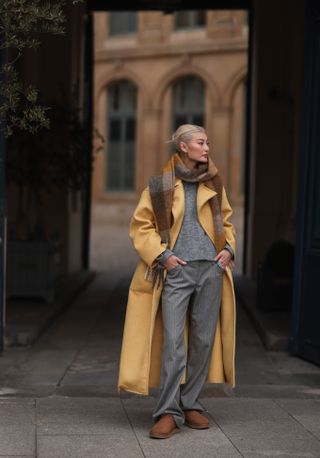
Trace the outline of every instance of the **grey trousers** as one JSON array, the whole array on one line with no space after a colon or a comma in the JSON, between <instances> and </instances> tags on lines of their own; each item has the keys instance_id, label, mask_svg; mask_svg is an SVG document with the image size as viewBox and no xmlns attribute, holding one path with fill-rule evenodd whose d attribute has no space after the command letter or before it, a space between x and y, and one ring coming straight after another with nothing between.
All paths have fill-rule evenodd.
<instances>
[{"instance_id":1,"label":"grey trousers","mask_svg":"<svg viewBox=\"0 0 320 458\"><path fill-rule=\"evenodd\" d=\"M201 390L205 382L208 370L221 299L222 279L223 271L214 261L190 261L184 266L178 265L169 271L166 278L161 298L163 321L163 335L164 339L162 352L160 385L158 398L153 414L155 422L163 413L172 413L178 426L184 423L184 410L205 410L198 399ZM188 354L187 355L184 339L184 330L187 314L189 314ZM181 385L181 379L186 368L186 383Z\"/></svg>"}]
</instances>

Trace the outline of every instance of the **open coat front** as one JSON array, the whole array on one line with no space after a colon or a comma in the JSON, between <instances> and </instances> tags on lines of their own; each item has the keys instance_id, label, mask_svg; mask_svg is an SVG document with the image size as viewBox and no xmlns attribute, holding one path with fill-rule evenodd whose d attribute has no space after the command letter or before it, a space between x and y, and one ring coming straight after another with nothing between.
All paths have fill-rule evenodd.
<instances>
[{"instance_id":1,"label":"open coat front","mask_svg":"<svg viewBox=\"0 0 320 458\"><path fill-rule=\"evenodd\" d=\"M121 353L118 389L147 395L150 387L158 386L160 377L161 354L162 348L162 319L160 303L162 287L153 288L152 283L146 274L149 267L155 265L156 259L167 247L162 243L157 229L148 187L143 192L139 203L131 220L130 235L140 258L130 286ZM235 353L235 301L233 283L231 271L228 267L223 276L222 302L212 352L207 381L213 383L226 383L235 386L235 371L234 367ZM203 183L199 183L197 198L197 208L199 222L214 244L214 228L212 212L208 201L217 193ZM174 190L172 211L173 215L173 224L170 230L171 245L169 248L173 249L183 221L184 211L184 191L181 179L176 178ZM223 188L221 210L227 241L235 251L234 229L229 219L232 211ZM186 326L185 337L187 346L188 335Z\"/></svg>"}]
</instances>

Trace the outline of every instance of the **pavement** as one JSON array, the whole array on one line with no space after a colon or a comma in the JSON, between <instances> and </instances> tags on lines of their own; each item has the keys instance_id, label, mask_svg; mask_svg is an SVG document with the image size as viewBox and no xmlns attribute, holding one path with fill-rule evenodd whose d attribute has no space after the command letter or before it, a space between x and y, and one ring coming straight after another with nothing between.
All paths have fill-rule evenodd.
<instances>
[{"instance_id":1,"label":"pavement","mask_svg":"<svg viewBox=\"0 0 320 458\"><path fill-rule=\"evenodd\" d=\"M248 315L264 345L267 350L279 351L288 351L291 332L291 312L288 310L262 310L257 307L257 282L244 276L236 275L234 278L235 287L237 298Z\"/></svg>"},{"instance_id":2,"label":"pavement","mask_svg":"<svg viewBox=\"0 0 320 458\"><path fill-rule=\"evenodd\" d=\"M156 390L146 397L117 392L117 373L124 314L130 274L120 277L114 273L100 273L32 347L9 348L0 359L0 457L38 457L42 458L163 457L320 457L320 368L284 352L270 352L266 351L242 308L238 308L237 359L237 387L234 391L223 385L206 385L201 399L208 411L212 428L203 432L182 427L180 433L167 440L153 440L148 437Z\"/></svg>"},{"instance_id":3,"label":"pavement","mask_svg":"<svg viewBox=\"0 0 320 458\"><path fill-rule=\"evenodd\" d=\"M80 270L72 273L63 275L57 279L55 286L55 297L53 303L48 303L38 298L23 298L15 299L13 298L7 299L6 308L5 347L32 345L47 328L54 322L57 317L74 299L80 292L94 277L94 272L87 270Z\"/></svg>"},{"instance_id":4,"label":"pavement","mask_svg":"<svg viewBox=\"0 0 320 458\"><path fill-rule=\"evenodd\" d=\"M237 358L236 363L237 387L233 390L224 385L205 385L202 394L202 402L207 408L211 426L209 430L197 431L182 426L180 433L167 440L153 440L148 437L157 390L152 390L149 397L117 392L118 363L128 287L136 259L127 239L121 239L121 230L99 230L104 236L92 251L97 257L93 259L99 267L95 278L55 320L31 347L9 347L0 358L0 457L79 458L139 458L190 457L205 458L244 457L248 458L269 457L320 457L320 368L301 359L291 356L285 351L267 351L242 306L237 307Z\"/></svg>"}]
</instances>

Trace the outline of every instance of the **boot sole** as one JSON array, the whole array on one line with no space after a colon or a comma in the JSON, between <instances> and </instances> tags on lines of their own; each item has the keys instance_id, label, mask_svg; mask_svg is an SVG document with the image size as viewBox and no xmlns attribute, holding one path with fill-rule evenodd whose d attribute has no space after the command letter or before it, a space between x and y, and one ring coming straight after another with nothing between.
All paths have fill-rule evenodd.
<instances>
[{"instance_id":1,"label":"boot sole","mask_svg":"<svg viewBox=\"0 0 320 458\"><path fill-rule=\"evenodd\" d=\"M161 434L149 434L149 437L153 439L165 439L169 438L173 435L179 432L180 432L180 430L179 428L175 428L170 434L165 434L167 435Z\"/></svg>"},{"instance_id":2,"label":"boot sole","mask_svg":"<svg viewBox=\"0 0 320 458\"><path fill-rule=\"evenodd\" d=\"M201 430L205 429L209 429L210 427L209 425L205 426L202 426L186 422L184 424L190 428L195 429Z\"/></svg>"}]
</instances>

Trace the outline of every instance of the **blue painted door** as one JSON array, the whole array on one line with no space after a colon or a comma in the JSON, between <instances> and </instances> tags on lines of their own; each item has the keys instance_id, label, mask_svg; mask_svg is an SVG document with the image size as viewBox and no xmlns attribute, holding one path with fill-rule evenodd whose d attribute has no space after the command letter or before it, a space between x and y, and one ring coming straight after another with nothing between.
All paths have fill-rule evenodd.
<instances>
[{"instance_id":1,"label":"blue painted door","mask_svg":"<svg viewBox=\"0 0 320 458\"><path fill-rule=\"evenodd\" d=\"M5 232L5 223L6 219L5 204L5 150L4 127L3 123L0 122L0 352L2 352L4 347L4 338L5 316L5 278L5 267L6 263L5 258L6 249ZM3 77L1 70L5 60L4 51L0 49L0 78ZM0 104L2 102L0 98Z\"/></svg>"},{"instance_id":2,"label":"blue painted door","mask_svg":"<svg viewBox=\"0 0 320 458\"><path fill-rule=\"evenodd\" d=\"M311 0L306 3L306 22L304 84L304 108L302 116L302 129L299 172L299 199L297 213L297 243L295 273L295 284L293 304L293 327L291 347L293 352L320 365L320 4L318 0Z\"/></svg>"}]
</instances>

